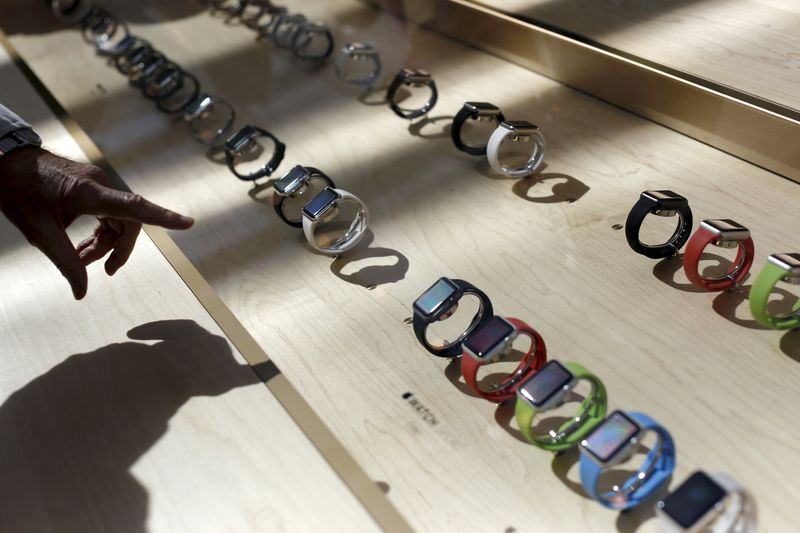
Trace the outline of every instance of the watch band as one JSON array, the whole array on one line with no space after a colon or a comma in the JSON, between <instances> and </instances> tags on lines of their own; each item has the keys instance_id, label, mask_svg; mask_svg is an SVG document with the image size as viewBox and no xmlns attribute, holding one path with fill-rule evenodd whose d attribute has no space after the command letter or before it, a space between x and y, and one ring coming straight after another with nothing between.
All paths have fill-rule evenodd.
<instances>
[{"instance_id":1,"label":"watch band","mask_svg":"<svg viewBox=\"0 0 800 533\"><path fill-rule=\"evenodd\" d=\"M354 195L341 189L330 188L340 196L340 203L345 202L354 202L359 208L358 213L345 234L330 245L325 247L319 245L315 235L315 230L319 221L313 221L304 215L302 225L305 236L310 246L319 252L329 255L337 255L345 252L351 249L357 245L365 235L369 220L369 213L365 204L358 198Z\"/></svg>"},{"instance_id":2,"label":"watch band","mask_svg":"<svg viewBox=\"0 0 800 533\"><path fill-rule=\"evenodd\" d=\"M626 239L631 249L640 254L653 259L660 259L674 256L687 242L691 233L693 222L693 215L688 203L684 198L681 202L670 199L675 205L662 205L657 195L665 193L680 197L670 191L646 191L641 194L639 199L630 211L626 221L625 228ZM667 211L673 214L677 214L679 218L679 224L672 236L663 245L648 245L641 242L639 235L643 222L648 215L661 213Z\"/></svg>"},{"instance_id":3,"label":"watch band","mask_svg":"<svg viewBox=\"0 0 800 533\"><path fill-rule=\"evenodd\" d=\"M329 57L333 51L334 43L333 35L328 27L324 23L316 22L306 22L301 25L301 28L293 34L291 44L292 50L295 56L302 60L317 61L321 61ZM324 49L318 53L310 53L306 51L314 40L319 37L325 39L326 45Z\"/></svg>"},{"instance_id":4,"label":"watch band","mask_svg":"<svg viewBox=\"0 0 800 533\"><path fill-rule=\"evenodd\" d=\"M340 79L346 82L359 85L371 85L380 75L382 70L382 66L379 55L375 47L370 44L358 42L354 42L346 44L342 47L334 62L334 68L337 75ZM365 61L368 60L372 63L372 70L365 76L361 77L349 76L345 71L345 67L348 62L355 61Z\"/></svg>"},{"instance_id":5,"label":"watch band","mask_svg":"<svg viewBox=\"0 0 800 533\"><path fill-rule=\"evenodd\" d=\"M749 237L738 242L738 249L736 257L725 276L718 278L703 278L699 272L699 262L706 247L719 238L701 225L689 240L683 258L684 272L689 281L696 286L712 292L721 291L738 288L748 273L752 265L755 251L753 240Z\"/></svg>"},{"instance_id":6,"label":"watch band","mask_svg":"<svg viewBox=\"0 0 800 533\"><path fill-rule=\"evenodd\" d=\"M415 335L422 346L429 352L435 356L449 358L462 357L462 343L476 330L486 324L493 316L493 308L489 297L482 291L470 283L459 279L449 279L459 290L458 300L465 295L473 295L479 299L480 306L478 311L465 331L455 340L443 346L432 346L427 339L427 330L432 321L426 319L415 311L413 315L413 327Z\"/></svg>"},{"instance_id":7,"label":"watch band","mask_svg":"<svg viewBox=\"0 0 800 533\"><path fill-rule=\"evenodd\" d=\"M645 431L654 431L658 437L657 443L648 453L642 465L637 472L620 485L618 491L601 492L598 486L600 475L607 469L588 457L586 451L581 451L580 462L580 474L583 487L589 496L606 507L618 510L625 510L638 506L656 493L671 478L675 465L675 449L674 442L670 434L666 429L644 413L637 412L626 413Z\"/></svg>"},{"instance_id":8,"label":"watch band","mask_svg":"<svg viewBox=\"0 0 800 533\"><path fill-rule=\"evenodd\" d=\"M516 318L506 317L505 320L513 325L518 334L529 336L532 342L530 347L515 370L500 382L493 391L485 391L480 389L477 382L477 374L480 367L491 362L481 361L465 354L460 359L462 376L469 387L482 398L494 402L501 402L513 399L516 393L516 389L519 385L538 371L547 361L546 345L541 335L526 323Z\"/></svg>"},{"instance_id":9,"label":"watch band","mask_svg":"<svg viewBox=\"0 0 800 533\"><path fill-rule=\"evenodd\" d=\"M241 180L246 181L253 181L262 177L269 176L275 171L283 160L285 154L286 146L278 138L268 131L260 127L248 125L248 127L257 132L259 137L265 137L271 139L275 145L271 159L263 166L259 170L246 174L241 173L236 170L236 157L240 155L229 149L226 141L225 152L225 157L226 163L231 173Z\"/></svg>"},{"instance_id":10,"label":"watch band","mask_svg":"<svg viewBox=\"0 0 800 533\"><path fill-rule=\"evenodd\" d=\"M591 384L591 392L580 405L576 415L562 424L557 430L547 435L534 435L532 425L536 416L546 411L538 410L522 399L517 397L515 408L515 416L519 430L528 441L542 449L555 452L559 452L575 447L600 423L605 419L607 411L607 395L605 387L601 380L582 366L573 362L567 362L563 365L571 372L578 381L585 380Z\"/></svg>"},{"instance_id":11,"label":"watch band","mask_svg":"<svg viewBox=\"0 0 800 533\"><path fill-rule=\"evenodd\" d=\"M464 143L461 137L461 131L468 119L477 120L485 116L493 117L496 122L501 123L506 120L503 114L496 106L481 102L466 102L455 116L452 123L451 130L451 137L454 144L459 150L471 155L480 156L485 156L487 152L487 145L477 146L471 146ZM491 110L493 112L488 115L481 111Z\"/></svg>"},{"instance_id":12,"label":"watch band","mask_svg":"<svg viewBox=\"0 0 800 533\"><path fill-rule=\"evenodd\" d=\"M784 330L800 327L800 299L793 305L791 314L787 316L774 316L766 312L770 294L778 282L783 280L790 274L785 270L769 260L757 277L750 289L748 298L751 313L758 323L770 328Z\"/></svg>"},{"instance_id":13,"label":"watch band","mask_svg":"<svg viewBox=\"0 0 800 533\"><path fill-rule=\"evenodd\" d=\"M298 194L285 195L275 192L272 197L273 207L280 218L289 226L299 228L303 227L303 217L301 213L299 218L295 219L288 216L285 211L286 203L289 198L295 198ZM325 186L335 189L336 186L332 179L320 170L314 167L306 166L305 168L309 175L308 182L315 180L321 180Z\"/></svg>"},{"instance_id":14,"label":"watch band","mask_svg":"<svg viewBox=\"0 0 800 533\"><path fill-rule=\"evenodd\" d=\"M438 90L435 82L428 72L407 69L403 69L395 75L387 90L387 100L393 112L399 117L410 120L423 116L430 112L436 104L438 99ZM414 77L423 77L427 78L419 83L431 89L431 95L426 103L419 109L404 111L395 100L398 90L404 85L415 85Z\"/></svg>"},{"instance_id":15,"label":"watch band","mask_svg":"<svg viewBox=\"0 0 800 533\"><path fill-rule=\"evenodd\" d=\"M515 123L503 121L498 126L492 134L489 139L486 152L487 159L492 169L507 176L515 178L520 178L528 176L536 172L542 164L544 160L545 141L543 135L535 125L527 124L533 128L524 135L528 135L533 143L533 149L531 155L525 165L521 167L513 168L505 167L501 162L499 156L500 147L506 138L514 136L514 131L507 125Z\"/></svg>"},{"instance_id":16,"label":"watch band","mask_svg":"<svg viewBox=\"0 0 800 533\"><path fill-rule=\"evenodd\" d=\"M210 96L206 94L200 94L194 101L190 102L184 106L184 119L187 123L187 127L191 136L197 141L207 145L214 145L219 142L230 129L232 127L236 117L235 109L226 101L221 98ZM209 137L202 136L201 131L196 124L203 120L205 114L221 107L225 113L225 121L215 130L213 135ZM189 114L188 109L200 104L205 104L203 112L198 115Z\"/></svg>"}]
</instances>

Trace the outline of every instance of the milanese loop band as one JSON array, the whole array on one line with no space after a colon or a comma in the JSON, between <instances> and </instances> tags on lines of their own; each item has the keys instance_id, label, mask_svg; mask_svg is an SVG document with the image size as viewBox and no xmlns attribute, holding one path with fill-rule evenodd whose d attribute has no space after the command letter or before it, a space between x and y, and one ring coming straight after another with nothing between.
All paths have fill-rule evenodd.
<instances>
[{"instance_id":1,"label":"milanese loop band","mask_svg":"<svg viewBox=\"0 0 800 533\"><path fill-rule=\"evenodd\" d=\"M578 446L583 438L591 432L605 418L607 411L607 395L605 387L601 380L579 364L572 362L567 362L562 364L573 374L575 381L587 381L591 386L591 391L581 403L575 416L565 422L556 430L546 435L536 435L533 431L533 422L541 413L546 413L548 409L537 409L518 394L515 410L515 416L519 430L527 440L538 447L548 451L559 452Z\"/></svg>"}]
</instances>

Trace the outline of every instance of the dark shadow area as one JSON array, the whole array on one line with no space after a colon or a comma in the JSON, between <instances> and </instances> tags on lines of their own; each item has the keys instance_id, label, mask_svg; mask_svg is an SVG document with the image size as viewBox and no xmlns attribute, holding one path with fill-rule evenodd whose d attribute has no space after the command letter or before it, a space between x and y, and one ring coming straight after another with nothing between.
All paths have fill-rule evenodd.
<instances>
[{"instance_id":1,"label":"dark shadow area","mask_svg":"<svg viewBox=\"0 0 800 533\"><path fill-rule=\"evenodd\" d=\"M787 332L783 335L780 341L780 348L783 353L797 362L800 363L800 329L795 329Z\"/></svg>"},{"instance_id":2,"label":"dark shadow area","mask_svg":"<svg viewBox=\"0 0 800 533\"><path fill-rule=\"evenodd\" d=\"M737 325L751 329L764 330L771 329L759 324L755 319L741 319L736 316L737 309L742 305L750 306L748 300L751 286L747 285L736 291L730 292L723 292L714 298L712 305L715 312L724 318ZM792 305L797 301L797 297L791 293L779 287L774 287L772 293L780 295L780 299L769 301L767 308L769 314L778 315L791 311ZM747 313L749 314L749 306Z\"/></svg>"},{"instance_id":3,"label":"dark shadow area","mask_svg":"<svg viewBox=\"0 0 800 533\"><path fill-rule=\"evenodd\" d=\"M508 176L494 170L484 156L480 158L476 159L473 165L474 170L485 177L495 180L502 181L530 180L535 181L542 178L541 177L544 171L548 166L547 162L542 163L538 169L532 174L523 178Z\"/></svg>"},{"instance_id":4,"label":"dark shadow area","mask_svg":"<svg viewBox=\"0 0 800 533\"><path fill-rule=\"evenodd\" d=\"M641 504L633 508L619 513L616 522L617 530L621 533L633 533L639 529L646 521L655 518L655 502L661 497L666 495L669 483L665 483L656 493Z\"/></svg>"},{"instance_id":5,"label":"dark shadow area","mask_svg":"<svg viewBox=\"0 0 800 533\"><path fill-rule=\"evenodd\" d=\"M451 115L440 115L442 116L426 117L420 120L411 123L408 128L409 132L413 135L422 139L436 139L449 138L452 122L454 117ZM427 126L436 124L438 122L445 122L445 125L441 129L428 133L424 132L423 129Z\"/></svg>"},{"instance_id":6,"label":"dark shadow area","mask_svg":"<svg viewBox=\"0 0 800 533\"><path fill-rule=\"evenodd\" d=\"M537 176L531 176L518 180L512 187L512 191L519 197L531 202L548 204L553 203L572 203L577 201L583 197L590 189L585 183L569 175L562 173L542 173ZM551 194L547 196L530 196L529 193L532 188L539 183L544 183L549 181L557 181L550 189Z\"/></svg>"},{"instance_id":7,"label":"dark shadow area","mask_svg":"<svg viewBox=\"0 0 800 533\"><path fill-rule=\"evenodd\" d=\"M360 93L357 99L360 103L370 106L388 106L388 101L386 98L387 87L369 87Z\"/></svg>"},{"instance_id":8,"label":"dark shadow area","mask_svg":"<svg viewBox=\"0 0 800 533\"><path fill-rule=\"evenodd\" d=\"M122 21L137 24L150 24L189 17L207 9L203 2L196 0L138 0L134 2L123 0L92 0L91 4L105 9ZM3 12L2 27L9 35L46 33L65 29L71 26L56 18L50 9L48 0L4 0L2 6Z\"/></svg>"},{"instance_id":9,"label":"dark shadow area","mask_svg":"<svg viewBox=\"0 0 800 533\"><path fill-rule=\"evenodd\" d=\"M520 431L516 429L511 425L511 421L515 419L515 401L509 401L497 405L494 417L496 422L504 431L517 440L526 444L530 444Z\"/></svg>"},{"instance_id":10,"label":"dark shadow area","mask_svg":"<svg viewBox=\"0 0 800 533\"><path fill-rule=\"evenodd\" d=\"M683 269L683 254L681 253L669 258L664 259L655 264L653 271L653 275L658 279L669 286L685 292L703 293L710 292L695 286L689 282L681 283L675 281L675 274ZM704 252L701 257L701 261L713 261L717 263L705 266L700 274L704 277L714 277L725 273L732 264L730 260L715 254ZM745 280L749 278L749 274L745 278ZM724 301L719 305L723 305Z\"/></svg>"},{"instance_id":11,"label":"dark shadow area","mask_svg":"<svg viewBox=\"0 0 800 533\"><path fill-rule=\"evenodd\" d=\"M569 471L580 462L580 450L576 447L556 454L551 464L552 471L569 489L578 495L588 499L589 495L585 492L581 483L572 481L569 477ZM606 471L601 474L597 485L601 487L601 491L608 490L614 485L623 485L627 480L639 471L635 469L615 467ZM635 464L636 456L642 456L642 461L650 449L640 443L636 447L631 464ZM608 487L608 489L603 489L603 487Z\"/></svg>"},{"instance_id":12,"label":"dark shadow area","mask_svg":"<svg viewBox=\"0 0 800 533\"><path fill-rule=\"evenodd\" d=\"M363 238L356 247L335 258L330 267L333 274L344 281L370 289L383 284L399 282L404 279L409 267L409 261L406 256L395 250L389 248L375 247L370 246L374 240L374 233L368 228ZM346 274L342 271L349 265L362 261L372 260L391 257L396 259L395 263L390 265L368 265L351 274Z\"/></svg>"},{"instance_id":13,"label":"dark shadow area","mask_svg":"<svg viewBox=\"0 0 800 533\"><path fill-rule=\"evenodd\" d=\"M219 396L235 388L261 383L251 368L236 362L225 338L211 334L189 319L146 323L129 331L127 336L134 341L159 341L155 343L129 342L108 345L89 353L73 355L12 394L0 407L0 531L147 532L148 493L130 472L131 467L167 432L170 419L191 398L199 396Z\"/></svg>"}]
</instances>

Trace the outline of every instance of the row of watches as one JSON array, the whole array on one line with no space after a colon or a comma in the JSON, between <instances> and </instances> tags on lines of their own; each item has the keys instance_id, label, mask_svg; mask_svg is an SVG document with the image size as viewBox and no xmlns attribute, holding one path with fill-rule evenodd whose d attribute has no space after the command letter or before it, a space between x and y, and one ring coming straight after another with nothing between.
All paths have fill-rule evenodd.
<instances>
[{"instance_id":1,"label":"row of watches","mask_svg":"<svg viewBox=\"0 0 800 533\"><path fill-rule=\"evenodd\" d=\"M755 253L753 238L748 228L731 219L704 219L692 235L693 216L688 199L670 190L643 191L627 217L625 228L626 237L630 247L636 252L650 258L661 259L674 256L686 245L683 260L684 273L692 284L704 290L714 292L739 290L753 265ZM780 282L800 284L800 253L772 253L750 289L748 297L751 314L757 322L768 328L784 330L800 327L800 300L797 301L790 312L778 315L770 313L767 309L771 294ZM737 255L725 274L717 277L705 277L699 271L699 263L707 247L711 245L722 248L737 248ZM672 236L664 243L656 245L643 244L639 236L643 222L650 215L662 217L678 217L678 224Z\"/></svg>"},{"instance_id":2,"label":"row of watches","mask_svg":"<svg viewBox=\"0 0 800 533\"><path fill-rule=\"evenodd\" d=\"M284 7L274 5L267 0L211 0L207 2L210 6L212 14L221 13L230 20L237 19L245 26L255 31L261 39L268 40L280 49L290 50L300 60L323 61L331 55L334 45L332 33L324 22L308 20L303 14L292 14Z\"/></svg>"},{"instance_id":3,"label":"row of watches","mask_svg":"<svg viewBox=\"0 0 800 533\"><path fill-rule=\"evenodd\" d=\"M413 327L419 342L430 352L438 357L460 358L462 376L467 384L478 396L493 402L515 401L515 418L520 431L529 442L542 449L556 453L577 447L580 451L580 474L582 486L588 495L606 507L617 510L627 510L641 505L663 491L670 482L676 463L675 443L669 431L643 412L615 410L609 414L607 393L602 381L579 363L547 359L546 345L541 335L522 320L494 315L492 303L485 293L467 281L442 277L413 303ZM749 492L728 475L696 471L672 492L656 503L656 511L666 530L681 531L750 532L755 531L757 517L755 500ZM442 345L434 344L428 339L428 327L435 322L450 318L464 296L477 298L480 307L467 329L453 341ZM521 335L530 337L530 346L516 368L488 390L480 388L477 377L479 367L496 362L511 352L513 343ZM591 388L574 415L549 432L537 434L535 430L539 420L568 401L572 390L584 380ZM604 487L603 474L629 460L636 454L643 438L652 432L657 440L635 473L622 483Z\"/></svg>"}]
</instances>

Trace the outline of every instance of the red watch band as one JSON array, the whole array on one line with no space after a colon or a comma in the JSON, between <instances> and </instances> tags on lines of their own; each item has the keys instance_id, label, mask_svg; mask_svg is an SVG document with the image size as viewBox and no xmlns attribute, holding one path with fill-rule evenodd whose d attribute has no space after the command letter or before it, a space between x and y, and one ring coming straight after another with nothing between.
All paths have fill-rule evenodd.
<instances>
[{"instance_id":1,"label":"red watch band","mask_svg":"<svg viewBox=\"0 0 800 533\"><path fill-rule=\"evenodd\" d=\"M700 276L699 269L700 259L706 247L718 237L701 226L691 237L686 247L683 258L684 273L691 283L700 288L710 291L723 291L733 288L738 287L747 275L752 265L755 253L753 240L749 237L738 242L738 250L736 258L727 273L729 277L722 279L707 279Z\"/></svg>"},{"instance_id":2,"label":"red watch band","mask_svg":"<svg viewBox=\"0 0 800 533\"><path fill-rule=\"evenodd\" d=\"M477 383L477 370L487 362L477 360L465 352L461 358L461 372L467 385L479 396L490 401L499 402L510 400L514 398L518 387L541 368L547 362L546 345L540 334L523 321L515 318L506 317L505 320L512 324L520 334L531 337L532 342L528 351L515 370L508 375L499 385L497 390L489 392L480 390Z\"/></svg>"}]
</instances>

